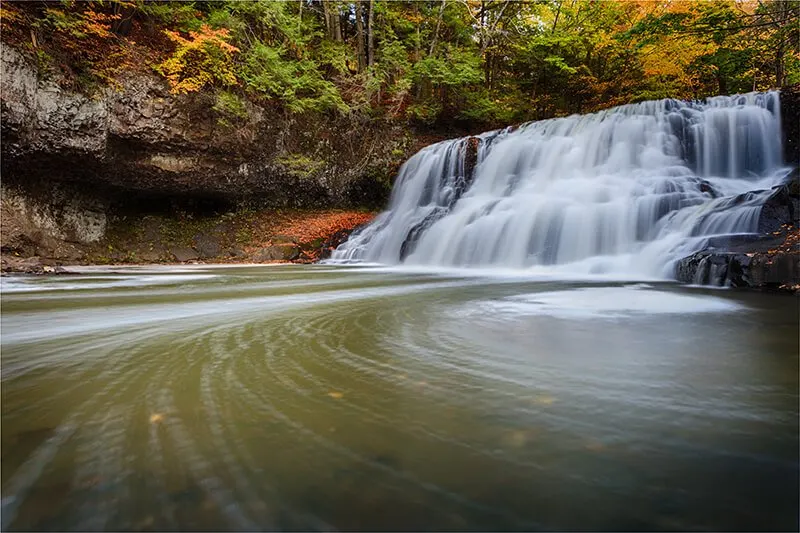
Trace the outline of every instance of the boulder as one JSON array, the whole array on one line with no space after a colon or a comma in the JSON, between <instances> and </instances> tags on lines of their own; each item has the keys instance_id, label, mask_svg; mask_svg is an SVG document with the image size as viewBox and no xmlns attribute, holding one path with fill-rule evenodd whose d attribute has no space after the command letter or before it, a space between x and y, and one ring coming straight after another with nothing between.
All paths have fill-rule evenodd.
<instances>
[{"instance_id":1,"label":"boulder","mask_svg":"<svg viewBox=\"0 0 800 533\"><path fill-rule=\"evenodd\" d=\"M181 262L185 262L198 259L199 257L198 253L192 248L179 246L175 246L170 249L170 253L174 256L177 261Z\"/></svg>"},{"instance_id":2,"label":"boulder","mask_svg":"<svg viewBox=\"0 0 800 533\"><path fill-rule=\"evenodd\" d=\"M137 254L137 260L148 263L154 263L162 261L162 255L159 251L154 249L155 250L145 250Z\"/></svg>"},{"instance_id":3,"label":"boulder","mask_svg":"<svg viewBox=\"0 0 800 533\"><path fill-rule=\"evenodd\" d=\"M300 257L301 249L295 245L271 245L257 251L253 256L254 261L260 262L279 261L290 261L295 260Z\"/></svg>"},{"instance_id":4,"label":"boulder","mask_svg":"<svg viewBox=\"0 0 800 533\"><path fill-rule=\"evenodd\" d=\"M348 240L350 236L368 225L369 222L360 224L352 228L344 228L335 232L321 243L320 248L319 259L321 260L330 258L333 251L339 246Z\"/></svg>"},{"instance_id":5,"label":"boulder","mask_svg":"<svg viewBox=\"0 0 800 533\"><path fill-rule=\"evenodd\" d=\"M776 232L786 225L800 226L800 197L790 193L793 184L778 186L763 205L759 219L758 232L763 234Z\"/></svg>"}]
</instances>

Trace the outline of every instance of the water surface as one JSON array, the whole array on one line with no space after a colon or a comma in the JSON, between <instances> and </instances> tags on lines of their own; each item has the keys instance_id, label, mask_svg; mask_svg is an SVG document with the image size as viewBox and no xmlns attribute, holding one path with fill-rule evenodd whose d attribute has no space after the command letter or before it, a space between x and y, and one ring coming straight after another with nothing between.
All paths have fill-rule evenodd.
<instances>
[{"instance_id":1,"label":"water surface","mask_svg":"<svg viewBox=\"0 0 800 533\"><path fill-rule=\"evenodd\" d=\"M670 283L555 279L540 275L491 276L323 266L229 267L86 268L79 276L2 278L2 521L3 530L341 529L441 530L600 529L623 530L798 530L798 302L795 297L680 287Z\"/></svg>"}]
</instances>

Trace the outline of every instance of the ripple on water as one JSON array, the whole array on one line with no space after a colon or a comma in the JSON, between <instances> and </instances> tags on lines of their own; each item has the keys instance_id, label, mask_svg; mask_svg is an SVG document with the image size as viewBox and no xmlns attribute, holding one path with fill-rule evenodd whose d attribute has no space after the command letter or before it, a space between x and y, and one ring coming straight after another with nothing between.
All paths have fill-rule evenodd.
<instances>
[{"instance_id":1,"label":"ripple on water","mask_svg":"<svg viewBox=\"0 0 800 533\"><path fill-rule=\"evenodd\" d=\"M563 319L580 319L649 317L653 315L710 313L729 313L747 310L745 306L734 301L714 296L681 294L649 289L647 285L633 285L621 287L593 287L515 295L498 300L482 301L474 312L484 313L489 312L508 316L531 315L540 315Z\"/></svg>"},{"instance_id":2,"label":"ripple on water","mask_svg":"<svg viewBox=\"0 0 800 533\"><path fill-rule=\"evenodd\" d=\"M796 365L767 333L786 313L751 309L751 319L763 316L766 326L750 329L740 317L745 304L645 285L626 287L578 286L550 281L465 279L335 268L291 269L199 269L191 273L215 275L137 291L122 287L81 289L81 294L104 294L102 301L44 292L29 300L22 293L9 296L14 305L3 307L3 529L519 529L587 529L637 524L649 527L690 527L769 523L777 527L790 521L797 438L788 422L796 415ZM586 318L615 314L628 318L650 315L657 320L566 320L587 306ZM685 321L677 314L679 305L703 310ZM727 335L707 336L708 327L723 328ZM725 474L735 464L742 479ZM784 492L758 490L768 483ZM744 509L766 509L750 516Z\"/></svg>"}]
</instances>

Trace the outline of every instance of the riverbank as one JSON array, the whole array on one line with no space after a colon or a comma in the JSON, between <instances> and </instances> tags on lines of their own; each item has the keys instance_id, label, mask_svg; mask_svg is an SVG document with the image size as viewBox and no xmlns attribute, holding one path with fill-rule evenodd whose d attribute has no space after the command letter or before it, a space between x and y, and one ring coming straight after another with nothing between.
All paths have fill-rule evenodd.
<instances>
[{"instance_id":1,"label":"riverbank","mask_svg":"<svg viewBox=\"0 0 800 533\"><path fill-rule=\"evenodd\" d=\"M14 217L14 212L4 210L2 218L2 253L0 263L3 273L14 272L36 274L59 273L64 265L82 265L214 263L313 263L328 256L355 229L371 220L376 212L358 210L240 209L218 214L200 214L189 212L180 212L174 215L152 214L139 217L117 216L111 219L103 238L94 243L87 244L56 239L51 236L25 232L24 221Z\"/></svg>"}]
</instances>

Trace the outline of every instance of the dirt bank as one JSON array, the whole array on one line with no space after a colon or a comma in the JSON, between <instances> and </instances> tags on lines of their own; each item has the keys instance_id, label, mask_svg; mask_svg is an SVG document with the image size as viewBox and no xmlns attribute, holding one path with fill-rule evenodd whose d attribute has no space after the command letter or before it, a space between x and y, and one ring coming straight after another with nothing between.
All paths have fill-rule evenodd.
<instances>
[{"instance_id":1,"label":"dirt bank","mask_svg":"<svg viewBox=\"0 0 800 533\"><path fill-rule=\"evenodd\" d=\"M150 215L129 219L124 215L112 218L103 238L91 245L45 238L35 242L18 233L18 240L4 240L0 257L3 272L58 273L65 265L108 264L202 263L310 263L326 257L356 228L368 222L375 216L375 212L350 210L246 209L210 215L181 212L174 216ZM13 218L3 217L3 229L11 229Z\"/></svg>"}]
</instances>

